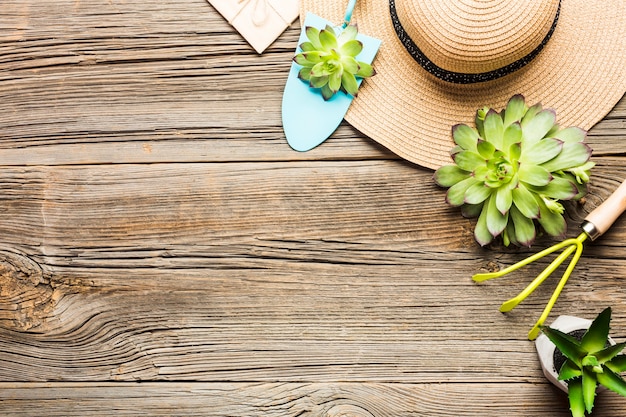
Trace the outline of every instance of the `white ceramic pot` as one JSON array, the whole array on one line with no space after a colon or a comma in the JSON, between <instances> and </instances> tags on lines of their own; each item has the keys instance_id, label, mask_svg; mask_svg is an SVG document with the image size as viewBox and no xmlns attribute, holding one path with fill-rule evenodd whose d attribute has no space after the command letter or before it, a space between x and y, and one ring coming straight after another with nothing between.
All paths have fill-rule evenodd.
<instances>
[{"instance_id":1,"label":"white ceramic pot","mask_svg":"<svg viewBox=\"0 0 626 417\"><path fill-rule=\"evenodd\" d=\"M566 382L558 380L559 369L555 369L554 360L554 353L557 347L542 332L537 338L535 343L544 375L555 385L567 393L568 390ZM579 330L587 330L593 321L577 317L564 315L559 317L549 326L565 333L570 333ZM609 337L609 343L614 345L615 341Z\"/></svg>"}]
</instances>

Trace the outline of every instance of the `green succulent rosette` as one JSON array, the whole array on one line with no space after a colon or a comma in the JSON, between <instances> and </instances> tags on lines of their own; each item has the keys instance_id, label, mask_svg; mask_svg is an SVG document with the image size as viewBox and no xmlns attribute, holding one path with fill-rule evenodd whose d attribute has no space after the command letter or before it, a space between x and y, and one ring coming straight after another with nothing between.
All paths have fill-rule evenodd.
<instances>
[{"instance_id":1,"label":"green succulent rosette","mask_svg":"<svg viewBox=\"0 0 626 417\"><path fill-rule=\"evenodd\" d=\"M595 164L589 160L593 151L584 142L586 131L577 127L560 128L556 121L556 112L551 109L543 109L540 103L528 107L522 95L515 95L509 101L505 109L499 113L495 109L484 108L477 111L475 121L476 128L463 124L454 125L452 135L456 145L451 152L454 164L441 167L435 172L434 179L440 186L449 188L445 200L454 207L461 207L463 215L470 217L478 217L474 233L477 242L484 247L500 235L505 245L532 246L540 226L550 236L564 236L566 231L566 222L563 216L564 208L560 201L579 199L586 194L590 171Z\"/></svg>"},{"instance_id":2,"label":"green succulent rosette","mask_svg":"<svg viewBox=\"0 0 626 417\"><path fill-rule=\"evenodd\" d=\"M580 340L551 327L541 326L542 331L567 359L559 369L558 379L567 382L570 408L573 417L584 417L592 412L596 395L596 389L601 385L621 395L626 397L626 381L619 375L626 370L626 355L620 354L626 347L626 343L612 344L609 340L609 335L611 315L611 307L602 311L592 323Z\"/></svg>"},{"instance_id":3,"label":"green succulent rosette","mask_svg":"<svg viewBox=\"0 0 626 417\"><path fill-rule=\"evenodd\" d=\"M358 86L357 77L364 78L373 76L375 72L372 66L366 62L358 61L356 58L363 49L363 43L356 39L358 32L356 25L349 25L337 35L335 31L329 24L323 30L309 26L304 29L308 40L300 45L301 52L294 57L294 61L302 66L297 77L309 83L312 88L320 89L324 100L328 100L340 90L353 96L357 96Z\"/></svg>"}]
</instances>

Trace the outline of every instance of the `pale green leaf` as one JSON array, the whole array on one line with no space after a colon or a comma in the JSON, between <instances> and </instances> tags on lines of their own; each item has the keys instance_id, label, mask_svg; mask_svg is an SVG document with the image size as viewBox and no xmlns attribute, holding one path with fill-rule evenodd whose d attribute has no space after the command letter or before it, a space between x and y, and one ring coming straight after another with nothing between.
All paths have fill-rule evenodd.
<instances>
[{"instance_id":1,"label":"pale green leaf","mask_svg":"<svg viewBox=\"0 0 626 417\"><path fill-rule=\"evenodd\" d=\"M547 185L539 187L529 186L528 188L533 192L548 197L559 200L569 200L574 198L579 192L577 186L571 181L558 175L554 175L551 180Z\"/></svg>"},{"instance_id":2,"label":"pale green leaf","mask_svg":"<svg viewBox=\"0 0 626 417\"><path fill-rule=\"evenodd\" d=\"M545 109L536 114L533 118L524 117L521 124L522 128L522 132L525 144L534 144L543 138L550 130L554 124L556 119L556 114L554 110L550 109Z\"/></svg>"},{"instance_id":3,"label":"pale green leaf","mask_svg":"<svg viewBox=\"0 0 626 417\"><path fill-rule=\"evenodd\" d=\"M472 204L477 204L481 203L487 199L492 193L493 189L486 186L481 182L477 182L477 183L468 188L465 194L465 203Z\"/></svg>"},{"instance_id":4,"label":"pale green leaf","mask_svg":"<svg viewBox=\"0 0 626 417\"><path fill-rule=\"evenodd\" d=\"M465 195L468 188L478 182L474 177L471 176L451 186L446 194L446 200L450 205L455 206L460 206L465 203Z\"/></svg>"},{"instance_id":5,"label":"pale green leaf","mask_svg":"<svg viewBox=\"0 0 626 417\"><path fill-rule=\"evenodd\" d=\"M307 42L303 42L303 43L299 45L300 49L304 52L311 51L317 50L316 49L312 42L308 41Z\"/></svg>"},{"instance_id":6,"label":"pale green leaf","mask_svg":"<svg viewBox=\"0 0 626 417\"><path fill-rule=\"evenodd\" d=\"M311 73L310 68L304 67L300 69L298 73L298 78L305 81L310 81L311 75Z\"/></svg>"},{"instance_id":7,"label":"pale green leaf","mask_svg":"<svg viewBox=\"0 0 626 417\"><path fill-rule=\"evenodd\" d=\"M494 238L489 231L487 224L487 218L488 216L486 207L484 207L480 214L474 231L474 236L477 242L482 246L489 244Z\"/></svg>"},{"instance_id":8,"label":"pale green leaf","mask_svg":"<svg viewBox=\"0 0 626 417\"><path fill-rule=\"evenodd\" d=\"M478 152L483 158L488 159L492 157L496 149L492 143L483 140L479 140L477 146L477 150Z\"/></svg>"},{"instance_id":9,"label":"pale green leaf","mask_svg":"<svg viewBox=\"0 0 626 417\"><path fill-rule=\"evenodd\" d=\"M434 175L434 179L437 184L443 187L450 187L455 184L469 177L470 173L461 169L456 165L447 165L441 167L435 171Z\"/></svg>"},{"instance_id":10,"label":"pale green leaf","mask_svg":"<svg viewBox=\"0 0 626 417\"><path fill-rule=\"evenodd\" d=\"M586 137L587 133L586 131L578 127L569 127L562 130L558 131L551 137L555 137L564 142L569 143L583 142Z\"/></svg>"},{"instance_id":11,"label":"pale green leaf","mask_svg":"<svg viewBox=\"0 0 626 417\"><path fill-rule=\"evenodd\" d=\"M525 183L534 186L545 186L549 184L553 177L551 173L544 168L543 167L527 163L521 163L518 171L519 179Z\"/></svg>"},{"instance_id":12,"label":"pale green leaf","mask_svg":"<svg viewBox=\"0 0 626 417\"><path fill-rule=\"evenodd\" d=\"M452 127L452 132L453 138L455 143L465 150L477 152L477 145L479 138L478 132L474 129L464 124L458 124Z\"/></svg>"},{"instance_id":13,"label":"pale green leaf","mask_svg":"<svg viewBox=\"0 0 626 417\"><path fill-rule=\"evenodd\" d=\"M352 74L356 74L359 69L359 65L355 58L354 58L350 56L342 56L340 60L344 70L344 72L348 72Z\"/></svg>"},{"instance_id":14,"label":"pale green leaf","mask_svg":"<svg viewBox=\"0 0 626 417\"><path fill-rule=\"evenodd\" d=\"M522 148L522 154L520 160L522 162L528 162L536 164L541 164L554 158L563 150L563 142L557 139L551 138L547 138L531 144L524 144Z\"/></svg>"},{"instance_id":15,"label":"pale green leaf","mask_svg":"<svg viewBox=\"0 0 626 417\"><path fill-rule=\"evenodd\" d=\"M353 96L356 96L358 91L358 84L356 79L354 75L348 72L344 71L341 77L341 83L347 93Z\"/></svg>"},{"instance_id":16,"label":"pale green leaf","mask_svg":"<svg viewBox=\"0 0 626 417\"><path fill-rule=\"evenodd\" d=\"M314 77L318 77L327 76L331 74L331 73L328 69L328 67L324 61L321 61L313 66L311 69L311 76Z\"/></svg>"},{"instance_id":17,"label":"pale green leaf","mask_svg":"<svg viewBox=\"0 0 626 417\"><path fill-rule=\"evenodd\" d=\"M496 202L496 206L502 214L508 212L511 207L513 199L512 198L512 189L508 183L506 186L499 187L496 192L495 200Z\"/></svg>"},{"instance_id":18,"label":"pale green leaf","mask_svg":"<svg viewBox=\"0 0 626 417\"><path fill-rule=\"evenodd\" d=\"M486 163L485 159L475 152L469 151L464 150L454 155L453 158L455 162L461 169L472 172L478 167Z\"/></svg>"},{"instance_id":19,"label":"pale green leaf","mask_svg":"<svg viewBox=\"0 0 626 417\"><path fill-rule=\"evenodd\" d=\"M310 86L314 88L320 88L328 84L329 77L326 75L322 76L311 76L309 82L310 80Z\"/></svg>"},{"instance_id":20,"label":"pale green leaf","mask_svg":"<svg viewBox=\"0 0 626 417\"><path fill-rule=\"evenodd\" d=\"M354 25L349 25L338 35L337 40L340 45L355 39L358 33L357 27Z\"/></svg>"},{"instance_id":21,"label":"pale green leaf","mask_svg":"<svg viewBox=\"0 0 626 417\"><path fill-rule=\"evenodd\" d=\"M533 220L523 216L515 206L510 206L509 215L513 222L514 230L515 242L520 245L530 247L534 241L536 236L536 228Z\"/></svg>"},{"instance_id":22,"label":"pale green leaf","mask_svg":"<svg viewBox=\"0 0 626 417\"><path fill-rule=\"evenodd\" d=\"M552 172L576 167L585 164L591 156L592 152L591 148L587 144L580 142L575 143L565 143L561 152L554 158L542 164L546 169Z\"/></svg>"},{"instance_id":23,"label":"pale green leaf","mask_svg":"<svg viewBox=\"0 0 626 417\"><path fill-rule=\"evenodd\" d=\"M312 49L317 50L323 50L322 45L319 39L320 30L318 28L310 26L305 27L305 32L307 36L307 37L312 44L314 48Z\"/></svg>"},{"instance_id":24,"label":"pale green leaf","mask_svg":"<svg viewBox=\"0 0 626 417\"><path fill-rule=\"evenodd\" d=\"M502 119L500 115L496 111L492 109L486 114L484 122L484 129L485 135L484 139L492 143L497 149L502 150L503 142L503 138L504 128Z\"/></svg>"},{"instance_id":25,"label":"pale green leaf","mask_svg":"<svg viewBox=\"0 0 626 417\"><path fill-rule=\"evenodd\" d=\"M504 112L504 118L503 120L505 128L512 124L520 121L526 112L527 108L524 97L520 94L515 94L508 102Z\"/></svg>"},{"instance_id":26,"label":"pale green leaf","mask_svg":"<svg viewBox=\"0 0 626 417\"><path fill-rule=\"evenodd\" d=\"M516 188L512 192L513 202L524 216L530 218L538 218L540 213L538 204L532 193L520 182Z\"/></svg>"},{"instance_id":27,"label":"pale green leaf","mask_svg":"<svg viewBox=\"0 0 626 417\"><path fill-rule=\"evenodd\" d=\"M358 61L358 65L359 67L357 72L356 73L357 76L364 78L370 77L372 76L376 73L374 69L371 65L367 63L362 61Z\"/></svg>"},{"instance_id":28,"label":"pale green leaf","mask_svg":"<svg viewBox=\"0 0 626 417\"><path fill-rule=\"evenodd\" d=\"M319 40L321 44L323 50L329 50L334 49L338 47L337 39L334 32L331 27L327 26L327 27L319 32Z\"/></svg>"},{"instance_id":29,"label":"pale green leaf","mask_svg":"<svg viewBox=\"0 0 626 417\"><path fill-rule=\"evenodd\" d=\"M361 41L354 39L346 42L339 47L340 54L355 57L362 51L363 45Z\"/></svg>"},{"instance_id":30,"label":"pale green leaf","mask_svg":"<svg viewBox=\"0 0 626 417\"><path fill-rule=\"evenodd\" d=\"M336 92L340 89L341 85L342 77L342 73L339 71L335 71L329 75L329 80L328 84L331 91Z\"/></svg>"},{"instance_id":31,"label":"pale green leaf","mask_svg":"<svg viewBox=\"0 0 626 417\"><path fill-rule=\"evenodd\" d=\"M492 196L489 201L485 202L487 211L487 227L491 235L496 236L500 235L506 226L508 221L508 211L505 215L501 213L496 206L496 199Z\"/></svg>"},{"instance_id":32,"label":"pale green leaf","mask_svg":"<svg viewBox=\"0 0 626 417\"><path fill-rule=\"evenodd\" d=\"M551 211L539 196L535 197L540 210L540 215L537 220L547 234L551 236L562 237L565 235L567 228L567 224L564 218L560 213Z\"/></svg>"},{"instance_id":33,"label":"pale green leaf","mask_svg":"<svg viewBox=\"0 0 626 417\"><path fill-rule=\"evenodd\" d=\"M522 132L521 127L519 123L515 122L515 123L508 125L505 129L503 135L503 150L509 150L512 145L520 143L522 139Z\"/></svg>"}]
</instances>

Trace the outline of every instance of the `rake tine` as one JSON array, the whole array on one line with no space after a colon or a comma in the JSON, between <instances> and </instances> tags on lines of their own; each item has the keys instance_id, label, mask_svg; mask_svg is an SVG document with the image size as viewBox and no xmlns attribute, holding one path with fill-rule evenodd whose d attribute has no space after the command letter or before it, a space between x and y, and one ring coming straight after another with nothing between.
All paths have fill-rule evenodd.
<instances>
[{"instance_id":1,"label":"rake tine","mask_svg":"<svg viewBox=\"0 0 626 417\"><path fill-rule=\"evenodd\" d=\"M576 244L576 239L570 238L572 239L567 239L528 257L508 267L496 272L475 274L472 278L475 282L482 282L491 279L501 277L533 262L567 246Z\"/></svg>"},{"instance_id":2,"label":"rake tine","mask_svg":"<svg viewBox=\"0 0 626 417\"><path fill-rule=\"evenodd\" d=\"M529 340L533 340L539 335L540 327L544 323L550 313L558 298L580 258L583 251L583 244L582 244L587 237L587 235L583 233L576 239L576 251L566 270L563 275L545 308L542 314L528 334Z\"/></svg>"},{"instance_id":3,"label":"rake tine","mask_svg":"<svg viewBox=\"0 0 626 417\"><path fill-rule=\"evenodd\" d=\"M500 312L509 312L525 299L559 267L567 257L569 257L576 247L575 245L571 245L566 249L528 285L526 288L515 297L503 303L500 308Z\"/></svg>"}]
</instances>

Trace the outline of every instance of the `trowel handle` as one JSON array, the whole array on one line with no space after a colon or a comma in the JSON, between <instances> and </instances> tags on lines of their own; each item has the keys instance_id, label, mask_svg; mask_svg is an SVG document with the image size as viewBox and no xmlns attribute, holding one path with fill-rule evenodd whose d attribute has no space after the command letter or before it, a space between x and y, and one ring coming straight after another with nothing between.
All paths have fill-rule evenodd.
<instances>
[{"instance_id":1,"label":"trowel handle","mask_svg":"<svg viewBox=\"0 0 626 417\"><path fill-rule=\"evenodd\" d=\"M626 209L626 179L601 205L596 208L586 217L582 227L589 237L593 240L605 233L617 219Z\"/></svg>"}]
</instances>

